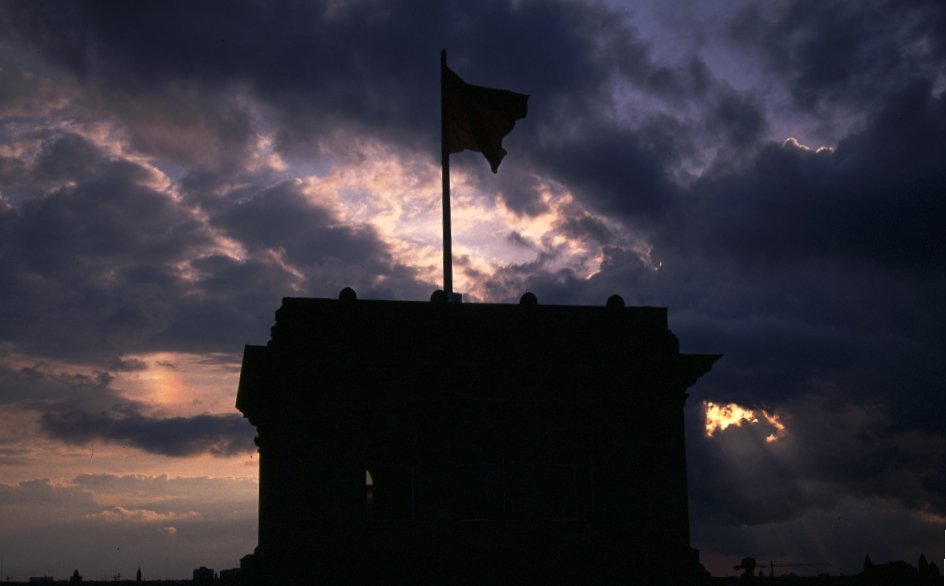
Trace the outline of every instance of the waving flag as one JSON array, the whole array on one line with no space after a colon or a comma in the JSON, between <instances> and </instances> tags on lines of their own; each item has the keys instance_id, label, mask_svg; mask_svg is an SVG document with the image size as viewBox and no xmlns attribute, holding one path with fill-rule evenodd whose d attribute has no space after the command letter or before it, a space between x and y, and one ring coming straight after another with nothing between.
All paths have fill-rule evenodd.
<instances>
[{"instance_id":1,"label":"waving flag","mask_svg":"<svg viewBox=\"0 0 946 586\"><path fill-rule=\"evenodd\" d=\"M489 162L494 174L507 153L502 144L502 140L513 128L516 120L526 118L528 95L505 90L488 88L465 83L458 75L445 66L442 71L444 92L443 101L445 124L445 142L448 153L456 153L466 150L481 152Z\"/></svg>"},{"instance_id":2,"label":"waving flag","mask_svg":"<svg viewBox=\"0 0 946 586\"><path fill-rule=\"evenodd\" d=\"M514 127L515 121L526 117L528 96L510 91L477 86L464 82L458 75L448 68L446 50L441 50L441 143L443 222L444 291L449 301L459 302L461 296L453 293L452 264L452 238L451 231L449 154L468 150L476 151L484 154L495 174L506 153L501 141Z\"/></svg>"}]
</instances>

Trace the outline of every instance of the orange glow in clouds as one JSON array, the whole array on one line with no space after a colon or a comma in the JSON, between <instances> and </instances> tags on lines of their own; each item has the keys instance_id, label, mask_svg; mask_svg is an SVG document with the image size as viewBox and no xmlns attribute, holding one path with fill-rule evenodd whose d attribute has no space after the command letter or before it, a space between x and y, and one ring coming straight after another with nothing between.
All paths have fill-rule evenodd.
<instances>
[{"instance_id":1,"label":"orange glow in clouds","mask_svg":"<svg viewBox=\"0 0 946 586\"><path fill-rule=\"evenodd\" d=\"M722 405L707 401L703 401L706 419L705 421L706 437L712 437L716 431L721 431L732 425L740 427L744 421L750 424L759 424L760 420L753 411L734 403ZM776 442L785 435L786 428L777 415L761 410L763 420L774 430L766 436L766 443L772 443Z\"/></svg>"},{"instance_id":2,"label":"orange glow in clouds","mask_svg":"<svg viewBox=\"0 0 946 586\"><path fill-rule=\"evenodd\" d=\"M240 368L239 357L222 354L198 354L161 352L147 354L125 355L122 359L141 365L134 371L113 373L112 385L126 398L148 405L162 417L189 417L202 414L231 414L236 412L233 404Z\"/></svg>"},{"instance_id":3,"label":"orange glow in clouds","mask_svg":"<svg viewBox=\"0 0 946 586\"><path fill-rule=\"evenodd\" d=\"M783 436L786 429L784 425L775 414L770 414L764 410L762 410L763 418L773 427L775 431L766 436L766 442L771 443L776 442L779 438Z\"/></svg>"}]
</instances>

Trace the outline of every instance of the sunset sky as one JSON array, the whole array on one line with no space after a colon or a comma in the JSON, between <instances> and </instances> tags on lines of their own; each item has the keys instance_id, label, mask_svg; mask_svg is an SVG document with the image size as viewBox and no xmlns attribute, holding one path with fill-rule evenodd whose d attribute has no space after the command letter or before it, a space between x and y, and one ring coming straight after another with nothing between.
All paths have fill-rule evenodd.
<instances>
[{"instance_id":1,"label":"sunset sky","mask_svg":"<svg viewBox=\"0 0 946 586\"><path fill-rule=\"evenodd\" d=\"M139 565L145 578L186 577L195 566L232 567L256 545L257 463L253 429L234 408L242 347L265 342L283 296L334 297L348 285L362 298L424 300L441 284L439 56L447 48L451 67L468 82L530 94L529 113L503 142L509 153L495 176L477 152L452 155L454 279L466 302L513 302L529 290L543 303L601 305L616 292L630 305L666 306L683 352L725 354L691 392L686 409L692 543L711 572L730 575L741 558L830 565L796 572L857 573L866 553L875 561L939 559L946 513L946 8L940 0L625 2L494 0L267 2L57 2L7 0L0 7L0 578L133 575Z\"/></svg>"}]
</instances>

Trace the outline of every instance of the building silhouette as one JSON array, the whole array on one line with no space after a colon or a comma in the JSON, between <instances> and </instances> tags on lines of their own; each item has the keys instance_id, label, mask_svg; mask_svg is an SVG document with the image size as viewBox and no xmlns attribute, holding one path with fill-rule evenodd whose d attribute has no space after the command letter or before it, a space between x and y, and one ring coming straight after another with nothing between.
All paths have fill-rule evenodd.
<instances>
[{"instance_id":1,"label":"building silhouette","mask_svg":"<svg viewBox=\"0 0 946 586\"><path fill-rule=\"evenodd\" d=\"M240 562L265 583L604 583L625 581L631 575L671 584L700 574L698 553L690 548L683 415L687 389L708 371L720 355L680 353L677 339L668 328L666 308L626 307L618 295L600 307L540 305L530 292L516 304L450 304L440 291L427 302L364 301L346 288L337 299L284 298L267 345L245 347L236 406L256 428L260 459L259 544L252 558Z\"/></svg>"},{"instance_id":2,"label":"building silhouette","mask_svg":"<svg viewBox=\"0 0 946 586\"><path fill-rule=\"evenodd\" d=\"M213 569L202 566L193 570L193 578L192 583L196 586L206 585L207 586L212 586L215 581L215 574Z\"/></svg>"}]
</instances>

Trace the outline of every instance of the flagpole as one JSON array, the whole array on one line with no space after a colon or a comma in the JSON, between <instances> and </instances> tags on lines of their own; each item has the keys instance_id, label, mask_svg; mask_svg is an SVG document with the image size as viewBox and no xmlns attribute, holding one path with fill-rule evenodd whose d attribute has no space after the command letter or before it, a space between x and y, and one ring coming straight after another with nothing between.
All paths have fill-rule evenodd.
<instances>
[{"instance_id":1,"label":"flagpole","mask_svg":"<svg viewBox=\"0 0 946 586\"><path fill-rule=\"evenodd\" d=\"M450 208L450 178L447 128L448 122L446 91L446 77L447 59L446 50L442 50L440 58L441 64L441 151L442 175L443 240L444 289L448 302L452 301L453 295L451 215Z\"/></svg>"}]
</instances>

